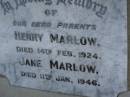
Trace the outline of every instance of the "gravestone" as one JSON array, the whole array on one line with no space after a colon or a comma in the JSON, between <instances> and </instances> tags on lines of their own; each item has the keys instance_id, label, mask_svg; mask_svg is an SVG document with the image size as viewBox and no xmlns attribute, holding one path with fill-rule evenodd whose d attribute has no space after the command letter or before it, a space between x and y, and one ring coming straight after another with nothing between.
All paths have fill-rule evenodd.
<instances>
[{"instance_id":1,"label":"gravestone","mask_svg":"<svg viewBox=\"0 0 130 97\"><path fill-rule=\"evenodd\" d=\"M0 52L0 74L6 77L9 81L11 85L29 88L68 94L84 96L95 97L117 97L118 94L127 90L127 0L106 0L108 1L100 0L0 0L0 45L1 43Z\"/></svg>"}]
</instances>

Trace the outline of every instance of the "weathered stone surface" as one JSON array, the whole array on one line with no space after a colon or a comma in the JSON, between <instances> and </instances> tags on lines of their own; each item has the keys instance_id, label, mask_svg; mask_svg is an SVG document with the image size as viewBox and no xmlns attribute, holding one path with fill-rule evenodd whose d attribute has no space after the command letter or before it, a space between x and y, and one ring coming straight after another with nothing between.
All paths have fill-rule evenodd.
<instances>
[{"instance_id":1,"label":"weathered stone surface","mask_svg":"<svg viewBox=\"0 0 130 97\"><path fill-rule=\"evenodd\" d=\"M64 0L10 0L0 0L0 45L1 43L0 52L0 74L6 76L9 81L12 85L43 90L65 93L69 94L85 96L94 97L116 97L119 93L127 90L127 6L127 0Z\"/></svg>"}]
</instances>

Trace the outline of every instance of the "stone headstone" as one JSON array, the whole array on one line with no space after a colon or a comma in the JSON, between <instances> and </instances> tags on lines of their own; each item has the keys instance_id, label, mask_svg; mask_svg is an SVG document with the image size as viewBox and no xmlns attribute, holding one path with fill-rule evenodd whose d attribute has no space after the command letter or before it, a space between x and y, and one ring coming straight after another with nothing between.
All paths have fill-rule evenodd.
<instances>
[{"instance_id":1,"label":"stone headstone","mask_svg":"<svg viewBox=\"0 0 130 97\"><path fill-rule=\"evenodd\" d=\"M18 86L35 89L64 93L68 94L85 96L94 97L116 97L119 93L127 90L127 0L0 0L0 74L7 77L11 85Z\"/></svg>"}]
</instances>

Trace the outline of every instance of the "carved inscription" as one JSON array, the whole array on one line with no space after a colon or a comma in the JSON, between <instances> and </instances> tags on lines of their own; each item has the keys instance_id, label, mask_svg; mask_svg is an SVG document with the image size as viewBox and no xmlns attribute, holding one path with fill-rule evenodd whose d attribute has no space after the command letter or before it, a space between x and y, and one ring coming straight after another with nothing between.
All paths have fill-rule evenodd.
<instances>
[{"instance_id":1,"label":"carved inscription","mask_svg":"<svg viewBox=\"0 0 130 97\"><path fill-rule=\"evenodd\" d=\"M126 22L127 18L125 4L126 4L126 0L63 0L0 0L0 42L1 46L0 51L0 73L6 76L9 80L12 85L25 87L56 92L60 92L70 94L93 97L117 97L118 93L126 90L127 70L127 55L126 53L127 49Z\"/></svg>"}]
</instances>

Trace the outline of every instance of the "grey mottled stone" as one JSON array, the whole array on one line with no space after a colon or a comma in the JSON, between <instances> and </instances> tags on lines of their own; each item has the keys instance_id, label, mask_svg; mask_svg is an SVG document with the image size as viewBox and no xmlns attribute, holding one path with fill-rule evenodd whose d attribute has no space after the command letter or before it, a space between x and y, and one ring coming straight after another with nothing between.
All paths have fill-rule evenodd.
<instances>
[{"instance_id":1,"label":"grey mottled stone","mask_svg":"<svg viewBox=\"0 0 130 97\"><path fill-rule=\"evenodd\" d=\"M10 83L12 85L42 90L64 93L76 95L86 96L93 97L116 97L119 93L127 90L127 0L81 0L80 5L76 4L76 0L67 0L64 4L62 0L51 0L46 1L46 0L34 2L36 0L32 0L30 3L29 0L22 0L26 2L20 2L20 0L0 0L0 57L0 74L6 76ZM42 40L37 36L37 38L34 38L34 41L30 41L26 39L21 40L15 37L15 32L26 33L34 33L38 35L43 35ZM73 40L65 43L58 43L50 41L50 34L57 35L55 34L66 36L72 36ZM68 62L72 67L76 66L77 70L75 69L69 68L69 70L64 70L64 67L56 69L56 67L50 68L50 60L57 60L64 63L65 67ZM32 59L41 60L41 67L31 66L25 66L25 64L19 64L23 58L26 59ZM32 27L31 24L34 21L47 22L51 22L51 27ZM79 58L79 52L89 52L93 54L98 53L98 58L96 59L91 56L91 58ZM28 47L33 48L33 53L17 52L15 47ZM60 56L56 54L58 50L66 50L74 52L72 56ZM48 49L52 49L52 54L48 55L42 54L37 52L38 48ZM25 76L21 76L21 72L30 72L36 74L36 78L29 77ZM58 81L55 79L59 76L70 77L70 82ZM40 78L39 74L48 74L52 76L50 80L42 79ZM23 23L24 26L12 25L15 24L14 20L19 21L26 21L28 24ZM72 23L81 25L81 24L85 24L89 28L77 27L71 27ZM87 66L96 66L96 69L93 73L92 71L89 73ZM78 84L78 79L82 79L81 78L87 81L85 84ZM92 37L96 38L95 44L91 44L88 39L92 38ZM59 22L70 24L70 27L61 25L57 26ZM73 43L77 41L80 42L79 44ZM50 10L49 13L46 9Z\"/></svg>"}]
</instances>

